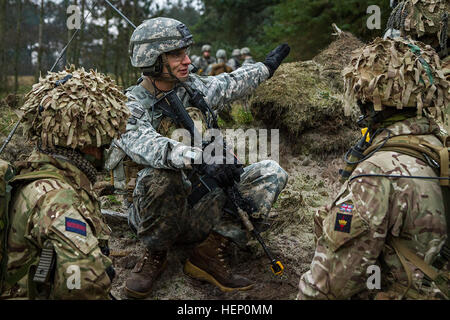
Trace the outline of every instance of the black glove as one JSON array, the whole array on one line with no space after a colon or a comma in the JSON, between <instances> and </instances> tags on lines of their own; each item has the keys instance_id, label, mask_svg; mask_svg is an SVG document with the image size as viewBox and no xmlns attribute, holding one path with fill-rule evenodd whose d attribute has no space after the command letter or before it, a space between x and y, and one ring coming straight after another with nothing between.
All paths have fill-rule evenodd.
<instances>
[{"instance_id":1,"label":"black glove","mask_svg":"<svg viewBox=\"0 0 450 320\"><path fill-rule=\"evenodd\" d=\"M211 165L206 165L204 171L206 175L215 179L219 187L223 188L232 187L235 182L240 182L240 177L241 169L240 165L215 164L209 164Z\"/></svg>"},{"instance_id":2,"label":"black glove","mask_svg":"<svg viewBox=\"0 0 450 320\"><path fill-rule=\"evenodd\" d=\"M270 74L269 78L271 78L276 70L284 59L287 57L290 51L290 46L286 43L280 45L270 52L263 63L268 67Z\"/></svg>"}]
</instances>

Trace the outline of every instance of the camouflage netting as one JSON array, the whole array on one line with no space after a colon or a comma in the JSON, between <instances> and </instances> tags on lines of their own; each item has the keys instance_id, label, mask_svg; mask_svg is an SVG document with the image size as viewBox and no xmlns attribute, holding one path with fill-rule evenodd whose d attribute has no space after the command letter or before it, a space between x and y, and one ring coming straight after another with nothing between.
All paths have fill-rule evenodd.
<instances>
[{"instance_id":1,"label":"camouflage netting","mask_svg":"<svg viewBox=\"0 0 450 320\"><path fill-rule=\"evenodd\" d=\"M55 146L78 148L107 145L125 129L129 113L128 109L125 105L126 97L110 78L94 71L87 72L83 69L77 69L73 67L57 73L50 73L44 78L40 78L39 83L35 84L25 98L25 104L19 109L24 112L23 119L24 126L28 139L35 141L40 139L43 148L51 148ZM66 83L57 86L56 81L61 80L69 74L73 75Z\"/></svg>"},{"instance_id":2,"label":"camouflage netting","mask_svg":"<svg viewBox=\"0 0 450 320\"><path fill-rule=\"evenodd\" d=\"M343 72L345 80L345 106L346 112L350 111L349 107L354 103L355 98L363 102L369 101L373 102L375 111L381 111L385 106L395 107L399 109L406 107L417 107L417 113L420 118L423 109L428 109L436 118L442 118L444 107L449 104L450 98L448 89L449 84L444 75L439 57L431 47L417 41L398 38L384 40L377 37L373 42L354 52L350 65L345 68Z\"/></svg>"},{"instance_id":3,"label":"camouflage netting","mask_svg":"<svg viewBox=\"0 0 450 320\"><path fill-rule=\"evenodd\" d=\"M448 19L444 15L445 13L449 14L450 10L450 1L446 0L406 0L400 2L394 9L389 19L387 27L401 30L403 35L410 35L414 37L421 38L420 40L426 42L431 45L431 41L433 41L437 44L444 41L447 42L448 37L450 34L450 26L448 23ZM431 40L430 42L426 41L422 38L424 36Z\"/></svg>"},{"instance_id":4,"label":"camouflage netting","mask_svg":"<svg viewBox=\"0 0 450 320\"><path fill-rule=\"evenodd\" d=\"M262 121L271 128L276 128L287 134L288 138L293 142L297 151L303 153L321 157L331 154L340 154L349 148L358 136L358 131L355 125L357 117L356 113L351 117L345 117L342 105L342 93L329 83L329 79L321 75L321 66L313 61L283 63L272 78L263 83L255 92L251 101L251 107L254 118Z\"/></svg>"},{"instance_id":5,"label":"camouflage netting","mask_svg":"<svg viewBox=\"0 0 450 320\"><path fill-rule=\"evenodd\" d=\"M343 79L341 73L344 66L348 65L351 57L351 53L356 49L364 46L364 43L349 32L341 32L336 40L331 43L328 47L312 59L320 66L321 74L326 77L335 88L342 91L344 87Z\"/></svg>"}]
</instances>

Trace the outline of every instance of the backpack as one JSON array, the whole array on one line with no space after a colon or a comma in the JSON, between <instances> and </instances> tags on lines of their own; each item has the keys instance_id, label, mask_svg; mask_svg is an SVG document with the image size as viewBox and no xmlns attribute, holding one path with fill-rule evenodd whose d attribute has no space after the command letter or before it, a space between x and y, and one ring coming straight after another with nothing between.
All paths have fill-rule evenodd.
<instances>
[{"instance_id":1,"label":"backpack","mask_svg":"<svg viewBox=\"0 0 450 320\"><path fill-rule=\"evenodd\" d=\"M449 232L450 228L450 164L449 160L450 154L450 136L446 135L439 136L444 147L440 147L430 144L422 139L412 135L406 135L404 136L397 136L390 138L386 141L382 141L367 148L363 153L365 157L373 152L382 151L392 151L411 156L419 159L431 166L439 177L444 201L444 206L447 228L447 239L437 257L431 266L413 252L403 243L402 239L394 238L389 238L388 242L395 250L408 276L408 287L404 288L403 296L406 296L411 287L412 277L411 271L405 262L406 260L414 265L424 273L427 279L433 281L441 291L448 297L448 283L450 275L446 272L441 270L450 260L450 236Z\"/></svg>"},{"instance_id":2,"label":"backpack","mask_svg":"<svg viewBox=\"0 0 450 320\"><path fill-rule=\"evenodd\" d=\"M15 171L13 166L8 162L4 160L0 159L0 293L2 290L3 284L6 268L7 258L6 260L7 252L7 241L9 221L9 214L8 214L11 197L11 192L12 188L9 182L13 179L15 175Z\"/></svg>"}]
</instances>

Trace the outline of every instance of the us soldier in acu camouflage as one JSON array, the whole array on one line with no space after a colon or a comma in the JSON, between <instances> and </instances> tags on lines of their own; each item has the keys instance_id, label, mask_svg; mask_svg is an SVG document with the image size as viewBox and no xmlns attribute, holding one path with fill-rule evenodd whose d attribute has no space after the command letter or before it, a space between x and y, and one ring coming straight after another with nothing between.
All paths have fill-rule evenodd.
<instances>
[{"instance_id":1,"label":"us soldier in acu camouflage","mask_svg":"<svg viewBox=\"0 0 450 320\"><path fill-rule=\"evenodd\" d=\"M114 272L109 256L108 242L110 230L101 216L100 205L93 188L98 168L102 165L102 149L125 130L129 112L125 105L126 98L109 78L97 73L71 69L57 73L50 73L34 85L21 109L24 113L24 126L29 138L36 142L36 149L25 162L17 162L17 174L13 180L13 196L11 201L9 234L7 240L7 263L5 280L1 298L58 299L108 299Z\"/></svg>"},{"instance_id":2,"label":"us soldier in acu camouflage","mask_svg":"<svg viewBox=\"0 0 450 320\"><path fill-rule=\"evenodd\" d=\"M243 60L242 66L243 65L247 64L251 64L255 63L255 62L252 56L249 48L247 47L245 47L240 50L241 56Z\"/></svg>"},{"instance_id":3,"label":"us soldier in acu camouflage","mask_svg":"<svg viewBox=\"0 0 450 320\"><path fill-rule=\"evenodd\" d=\"M216 54L217 62L218 63L212 64L208 67L206 74L213 76L218 75L224 72L230 73L234 70L227 64L227 60L226 51L223 49L219 49Z\"/></svg>"},{"instance_id":4,"label":"us soldier in acu camouflage","mask_svg":"<svg viewBox=\"0 0 450 320\"><path fill-rule=\"evenodd\" d=\"M270 77L290 51L288 45L281 45L268 55L265 62L247 66L229 74L225 73L214 77L201 77L195 74L189 74L188 67L191 62L188 55L193 40L189 30L179 21L167 18L157 18L144 21L133 33L130 43L132 65L143 70L143 82L127 90L128 102L132 115L129 120L126 133L114 142L107 166L114 172L115 187L128 192L129 206L129 224L146 246L147 251L134 268L130 277L126 282L125 291L129 297L144 298L150 295L153 284L166 266L168 250L177 242L201 242L194 250L183 270L194 278L209 281L224 291L243 290L251 288L251 281L232 272L224 256L230 240L246 244L245 234L239 220L226 221L223 213L226 197L221 188L236 184L243 196L251 198L259 211L254 216L254 220L264 220L287 181L287 174L275 161L267 160L247 166L241 176L237 165L207 165L208 176L213 178L220 187L206 193L194 193L190 179L192 166L183 159L203 159L202 149L183 144L170 138L172 131L180 126L173 116L161 109L156 102L172 89L193 120L199 120L205 128L210 128L215 120L210 110L202 110L191 103L190 94L187 90L203 94L206 103L217 113L224 106Z\"/></svg>"},{"instance_id":5,"label":"us soldier in acu camouflage","mask_svg":"<svg viewBox=\"0 0 450 320\"><path fill-rule=\"evenodd\" d=\"M240 55L241 57L240 49L233 49L232 53L232 57L228 60L227 64L233 69L233 71L240 67L241 66L240 61Z\"/></svg>"},{"instance_id":6,"label":"us soldier in acu camouflage","mask_svg":"<svg viewBox=\"0 0 450 320\"><path fill-rule=\"evenodd\" d=\"M211 55L211 46L207 44L206 44L202 46L202 55L199 57L194 61L194 65L198 68L198 70L197 74L202 75L209 75L206 71L210 65L216 63L216 59L212 56Z\"/></svg>"},{"instance_id":7,"label":"us soldier in acu camouflage","mask_svg":"<svg viewBox=\"0 0 450 320\"><path fill-rule=\"evenodd\" d=\"M384 40L377 38L370 44L354 52L349 66L343 71L345 82L345 100L351 101L355 98L363 114L359 122L368 128L358 144L349 151L348 165L341 173L345 182L335 200L327 207L317 212L315 217L316 251L309 271L302 276L299 285L298 299L347 299L353 297L383 299L449 299L448 248L443 247L447 237L446 206L444 202L448 197L448 158L449 138L440 131L436 120L442 121L444 107L450 104L449 85L443 75L436 51L422 43L401 38ZM378 265L381 271L381 290L368 290L367 283L370 274L368 267Z\"/></svg>"}]
</instances>

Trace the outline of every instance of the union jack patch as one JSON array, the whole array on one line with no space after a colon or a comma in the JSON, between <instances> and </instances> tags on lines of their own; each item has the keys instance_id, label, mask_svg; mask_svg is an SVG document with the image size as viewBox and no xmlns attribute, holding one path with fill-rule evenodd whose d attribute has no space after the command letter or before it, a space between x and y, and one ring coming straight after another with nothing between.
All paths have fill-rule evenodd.
<instances>
[{"instance_id":1,"label":"union jack patch","mask_svg":"<svg viewBox=\"0 0 450 320\"><path fill-rule=\"evenodd\" d=\"M349 213L353 211L354 205L345 203L343 203L340 207L340 211L345 212L349 212Z\"/></svg>"}]
</instances>

